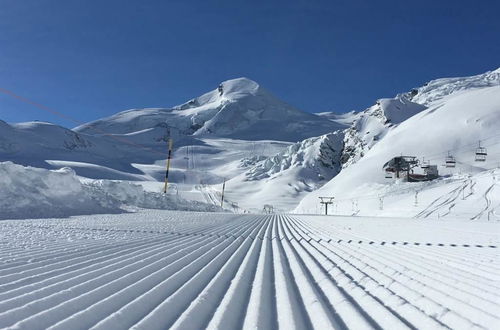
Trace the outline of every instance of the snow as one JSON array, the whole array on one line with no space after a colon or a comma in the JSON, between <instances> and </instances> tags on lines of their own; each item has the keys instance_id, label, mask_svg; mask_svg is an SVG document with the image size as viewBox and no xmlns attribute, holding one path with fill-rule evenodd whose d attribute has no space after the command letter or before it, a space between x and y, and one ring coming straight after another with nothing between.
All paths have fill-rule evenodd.
<instances>
[{"instance_id":1,"label":"snow","mask_svg":"<svg viewBox=\"0 0 500 330\"><path fill-rule=\"evenodd\" d=\"M455 153L460 165L455 171L440 168L442 175L463 173L472 175L495 167L498 161L495 157L495 132L498 128L498 98L499 74L497 70L472 77L438 79L410 92L379 100L365 111L342 114L322 113L315 115L303 113L273 96L256 82L246 78L238 78L221 83L222 94L216 89L183 104L168 109L156 108L130 110L84 125L73 130L42 122L11 124L0 122L0 160L47 169L70 167L82 178L134 181L149 192L158 193L164 178L168 138L174 138L174 148L169 180L179 197L220 206L222 182L226 179L226 207L235 212L260 212L264 204L272 204L277 210L313 213L320 212L316 196L335 194L338 200L368 195L382 195L392 188L382 175L381 165L394 156L407 152L441 164L448 150L461 149ZM489 150L488 162L480 164L470 161L472 151L480 139ZM366 207L363 211L351 206L354 212L378 212L378 207ZM315 191L331 180L336 189ZM480 211L479 203L469 214ZM349 207L336 206L344 209L346 215ZM324 128L327 135L320 135Z\"/></svg>"},{"instance_id":2,"label":"snow","mask_svg":"<svg viewBox=\"0 0 500 330\"><path fill-rule=\"evenodd\" d=\"M14 220L0 222L0 326L19 329L68 329L81 328L104 329L171 329L294 328L354 328L358 329L453 328L496 328L500 321L497 311L499 307L498 247L500 236L495 223L447 222L424 222L420 220L400 219L272 215L245 215L144 210L134 214L79 216L68 219Z\"/></svg>"},{"instance_id":3,"label":"snow","mask_svg":"<svg viewBox=\"0 0 500 330\"><path fill-rule=\"evenodd\" d=\"M140 185L136 185L129 182L103 180L91 181L82 183L71 168L66 167L56 170L49 170L31 167L26 167L9 162L2 162L0 166L0 219L43 217L65 217L73 215L103 213L121 213L139 208L152 208L190 210L209 211L220 210L215 206L199 202L187 201L175 195L164 196L163 194L145 191Z\"/></svg>"},{"instance_id":4,"label":"snow","mask_svg":"<svg viewBox=\"0 0 500 330\"><path fill-rule=\"evenodd\" d=\"M448 96L451 96L456 93L463 91L476 89L496 86L500 85L500 68L481 74L469 77L443 78L431 81L419 88L415 89L418 93L410 98L412 101L426 106L435 105L444 102Z\"/></svg>"},{"instance_id":5,"label":"snow","mask_svg":"<svg viewBox=\"0 0 500 330\"><path fill-rule=\"evenodd\" d=\"M447 102L429 108L420 112L387 131L385 137L372 146L366 154L356 162L345 168L334 178L321 188L306 196L296 208L297 212L312 212L318 208L318 196L333 196L338 199L356 203L356 199L361 200L365 195L375 199L393 186L394 182L384 178L382 165L390 159L401 154L415 156L438 165L441 175L477 174L498 167L500 148L498 142L498 123L500 123L500 85L457 92L447 98ZM486 162L475 162L474 153L480 139L483 146L487 147L489 153ZM449 150L457 160L457 167L453 169L442 166ZM492 193L493 200L489 210L498 215L498 197ZM414 193L424 194L426 187L408 183ZM361 212L373 212L378 213L378 201L364 208ZM474 209L468 211L466 216L482 209L482 203L468 205ZM445 195L457 187L450 185L439 192ZM427 199L431 202L443 195L429 193ZM398 216L408 216L405 204ZM490 182L495 182L497 174L489 172ZM352 211L359 210L354 204ZM483 193L490 187L485 186ZM463 203L457 199L456 204ZM451 211L450 216L455 214Z\"/></svg>"},{"instance_id":6,"label":"snow","mask_svg":"<svg viewBox=\"0 0 500 330\"><path fill-rule=\"evenodd\" d=\"M394 98L383 98L361 112L306 114L280 100L253 81L244 77L227 81L214 90L173 108L131 109L71 130L45 122L10 124L0 121L0 319L0 328L31 329L165 329L250 329L322 329L339 328L368 329L497 329L500 324L500 262L498 251L500 240L500 142L500 69L471 77L438 79ZM412 183L385 178L381 166L394 156L413 155L439 166L441 178L428 182ZM162 193L168 138L175 140L167 195ZM489 150L486 162L473 161L478 141ZM318 196L335 196L325 217ZM457 160L456 169L442 166L449 151ZM277 214L261 215L263 205L273 205ZM220 208L225 180L224 211ZM294 209L295 214L280 213Z\"/></svg>"},{"instance_id":7,"label":"snow","mask_svg":"<svg viewBox=\"0 0 500 330\"><path fill-rule=\"evenodd\" d=\"M290 209L290 205L294 205L299 198L316 189L327 182L340 171L341 165L337 160L342 150L343 133L335 132L323 136L307 139L289 146L284 150L274 156L266 158L249 167L246 171L233 178L226 183L227 191L227 197L238 202L239 207L256 212L260 212L264 204L271 204L277 210L285 211ZM279 196L279 198L270 199L270 196Z\"/></svg>"},{"instance_id":8,"label":"snow","mask_svg":"<svg viewBox=\"0 0 500 330\"><path fill-rule=\"evenodd\" d=\"M110 117L95 121L75 128L76 132L92 135L100 135L104 132L114 134L128 134L154 127L162 127L171 134L207 137L227 137L236 139L255 140L273 140L295 142L309 137L321 135L339 128L339 124L329 121L325 121L319 116L303 112L280 100L252 80L245 78L240 78L222 82L223 95L216 89L181 105L172 108L134 109L119 113Z\"/></svg>"}]
</instances>

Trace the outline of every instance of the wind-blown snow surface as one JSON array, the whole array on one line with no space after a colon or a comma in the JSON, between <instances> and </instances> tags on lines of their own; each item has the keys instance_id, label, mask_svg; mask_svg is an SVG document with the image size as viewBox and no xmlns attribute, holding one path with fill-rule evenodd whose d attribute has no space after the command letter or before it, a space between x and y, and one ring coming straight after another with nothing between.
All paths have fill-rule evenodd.
<instances>
[{"instance_id":1,"label":"wind-blown snow surface","mask_svg":"<svg viewBox=\"0 0 500 330\"><path fill-rule=\"evenodd\" d=\"M67 219L0 221L0 326L21 329L236 329L309 329L381 329L496 329L500 324L499 311L500 265L498 255L499 234L495 223L422 222L418 220L271 215L243 215L145 211L135 214L75 217Z\"/></svg>"}]
</instances>

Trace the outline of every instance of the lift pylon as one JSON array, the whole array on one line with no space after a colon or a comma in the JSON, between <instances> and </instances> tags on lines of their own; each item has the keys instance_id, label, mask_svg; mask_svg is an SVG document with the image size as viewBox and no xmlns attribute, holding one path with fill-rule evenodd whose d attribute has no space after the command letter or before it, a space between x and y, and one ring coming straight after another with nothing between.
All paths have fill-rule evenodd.
<instances>
[{"instance_id":1,"label":"lift pylon","mask_svg":"<svg viewBox=\"0 0 500 330\"><path fill-rule=\"evenodd\" d=\"M328 206L329 204L333 204L334 197L319 197L320 201L320 203L325 205L325 215L328 215Z\"/></svg>"}]
</instances>

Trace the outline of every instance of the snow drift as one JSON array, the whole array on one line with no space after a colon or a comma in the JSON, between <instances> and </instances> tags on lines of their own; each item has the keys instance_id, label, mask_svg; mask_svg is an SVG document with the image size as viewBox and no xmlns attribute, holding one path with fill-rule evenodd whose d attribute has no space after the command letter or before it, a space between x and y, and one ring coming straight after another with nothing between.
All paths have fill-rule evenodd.
<instances>
[{"instance_id":1,"label":"snow drift","mask_svg":"<svg viewBox=\"0 0 500 330\"><path fill-rule=\"evenodd\" d=\"M49 170L31 167L26 167L9 162L2 162L0 166L0 219L40 218L47 217L65 217L73 215L80 215L102 213L118 213L130 211L135 207L177 210L215 211L220 209L212 205L184 200L174 195L165 196L158 193L144 191L141 186L135 185L129 182L115 182L103 180L83 184L72 169L66 167L56 170Z\"/></svg>"}]
</instances>

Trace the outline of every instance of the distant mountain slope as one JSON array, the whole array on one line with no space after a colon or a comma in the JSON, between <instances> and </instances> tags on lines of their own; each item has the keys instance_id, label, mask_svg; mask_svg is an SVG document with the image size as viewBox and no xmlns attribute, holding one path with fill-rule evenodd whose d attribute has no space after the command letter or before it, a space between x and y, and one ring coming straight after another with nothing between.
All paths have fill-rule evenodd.
<instances>
[{"instance_id":1,"label":"distant mountain slope","mask_svg":"<svg viewBox=\"0 0 500 330\"><path fill-rule=\"evenodd\" d=\"M462 91L495 86L500 85L500 67L498 69L474 76L466 77L443 78L430 81L423 86L418 88L415 88L409 92L404 94L411 101L422 105L429 106L434 105L449 96Z\"/></svg>"},{"instance_id":2,"label":"distant mountain slope","mask_svg":"<svg viewBox=\"0 0 500 330\"><path fill-rule=\"evenodd\" d=\"M408 92L400 94L393 98L378 99L374 105L361 112L351 112L341 115L328 112L317 114L335 122L349 125L345 132L344 147L341 162L344 168L356 162L361 158L390 131L406 120L430 107L436 107L446 102L451 97L467 91L500 85L500 69L469 77L447 78L432 80L421 87L415 88Z\"/></svg>"},{"instance_id":3,"label":"distant mountain slope","mask_svg":"<svg viewBox=\"0 0 500 330\"><path fill-rule=\"evenodd\" d=\"M327 182L340 171L341 165L339 161L342 149L343 132L335 132L318 137L314 137L291 145L276 155L269 157L248 168L245 172L233 178L227 182L228 196L231 200L238 201L241 207L251 209L261 209L263 204L271 204L279 211L289 210L291 205L295 205L299 199L308 193L317 189Z\"/></svg>"},{"instance_id":4,"label":"distant mountain slope","mask_svg":"<svg viewBox=\"0 0 500 330\"><path fill-rule=\"evenodd\" d=\"M56 125L40 122L10 124L0 121L0 161L12 161L19 164L50 168L68 166L74 169L77 174L91 178L148 181L160 181L164 179L168 137L174 138L174 151L170 170L171 180L185 197L201 200L211 199L220 204L216 197L223 180L227 180L227 195L232 204L251 209L262 209L262 205L271 201L280 210L293 210L303 197L300 209L315 209L318 194L327 195L357 196L364 190L377 194L387 188L381 167L387 160L402 153L442 162L447 151L451 150L457 157L462 172L473 173L487 169L500 160L500 151L493 145L486 145L497 157L488 156L488 163L476 164L471 157L478 140L490 139L490 135L500 131L499 101L500 69L486 73L472 77L439 79L392 98L380 99L364 111L341 114L328 113L312 114L304 113L276 98L253 81L243 78L226 81L217 89L171 109L138 109L126 111L70 130ZM496 139L482 141L490 143L500 140L498 134Z\"/></svg>"},{"instance_id":5,"label":"distant mountain slope","mask_svg":"<svg viewBox=\"0 0 500 330\"><path fill-rule=\"evenodd\" d=\"M295 142L312 136L316 136L330 132L343 126L331 121L327 121L316 115L303 112L280 100L253 81L246 78L239 78L224 82L216 89L181 105L168 109L137 109L125 111L107 118L101 119L75 128L75 131L94 135L103 132L115 134L128 134L156 127L164 127L168 131L183 135L226 137L251 140L260 140L264 139Z\"/></svg>"},{"instance_id":6,"label":"distant mountain slope","mask_svg":"<svg viewBox=\"0 0 500 330\"><path fill-rule=\"evenodd\" d=\"M125 140L121 140L120 137L94 136L76 132L54 124L43 122L29 122L14 124L9 124L0 120L0 161L12 161L18 164L27 165L44 168L50 168L62 166L71 166L78 174L95 178L120 179L136 180L149 178L131 164L137 162L152 162L165 156L165 142L161 140L163 136L153 131L143 132L137 137L129 137ZM133 141L145 142L144 134L152 141L148 144L141 145Z\"/></svg>"},{"instance_id":7,"label":"distant mountain slope","mask_svg":"<svg viewBox=\"0 0 500 330\"><path fill-rule=\"evenodd\" d=\"M381 166L391 158L403 154L425 159L438 166L442 175L448 175L462 173L472 174L497 167L500 161L500 83L496 85L492 87L476 87L469 89L460 89L441 98L439 102L435 102L427 109L409 118L387 132L384 138L366 152L364 156L356 162L345 168L328 183L302 200L297 210L315 209L320 195L334 196L339 199L354 198L362 198L367 195L375 196L383 194L393 182L386 180ZM474 153L480 139L488 151L487 162L476 162ZM447 168L443 166L448 150L457 159L457 168ZM450 90L441 85L439 85L442 90Z\"/></svg>"},{"instance_id":8,"label":"distant mountain slope","mask_svg":"<svg viewBox=\"0 0 500 330\"><path fill-rule=\"evenodd\" d=\"M456 101L463 94L471 95L475 91L484 90L491 86L500 86L500 69L472 77L439 79L406 93L400 94L393 98L380 99L372 106L361 112L350 112L345 114L321 113L319 115L338 124L349 125L345 129L337 131L340 140L336 143L338 152L330 154L332 163L338 164L339 169L324 169L335 183L342 178L352 181L352 185L342 185L338 192L345 194L361 185L364 181L369 182L380 179L385 182L381 166L389 159L402 153L416 153L425 156L424 149L434 150L443 139L461 140L460 134L465 134L475 128L466 126L451 133L454 127L461 127L460 116L468 113L472 115L478 112L477 107L490 102L496 105L494 98L496 92L484 95L484 101L478 96L471 102L467 102L469 109L464 109ZM288 191L290 187L294 187L296 196L304 196L304 192L321 187L326 181L319 180L311 184L305 185L301 182L310 182L311 175L303 171L292 172L287 166L281 165L265 166L271 162L267 158L248 170L246 175L252 174L251 178L258 186L267 181L270 187L260 188L258 195L264 201L263 191ZM392 156L386 155L379 160L374 170L352 175L350 168L372 154L371 149L382 143L393 151ZM445 106L449 111L442 117L416 124L413 131L406 133L407 122L413 122L426 113L433 113ZM288 158L277 155L270 159L281 159L281 163L286 164L290 159L301 158L302 149L295 150L288 147ZM410 146L394 150L402 140L419 142L424 141L418 150ZM485 122L481 125L492 125L500 132L500 121L493 119ZM386 142L387 136L392 136L394 132L402 132L399 139ZM308 153L308 159L315 159L320 155L317 148ZM426 129L438 131L431 137L426 137ZM317 194L328 195L328 191L320 189ZM487 108L485 113L494 112L494 108ZM358 176L364 178L361 182L355 181ZM311 197L311 203L316 203L317 198ZM278 178L272 184L269 177ZM478 140L467 140L474 145ZM445 154L439 156L443 162ZM287 198L288 202L292 204L292 198ZM414 101L419 101L425 104L419 104ZM310 196L318 196L315 192ZM317 137L302 142L311 141ZM459 111L456 115L452 111ZM333 177L338 175L339 179ZM460 111L455 108L460 107Z\"/></svg>"}]
</instances>

